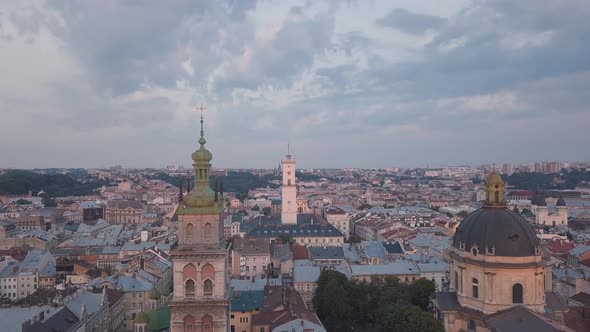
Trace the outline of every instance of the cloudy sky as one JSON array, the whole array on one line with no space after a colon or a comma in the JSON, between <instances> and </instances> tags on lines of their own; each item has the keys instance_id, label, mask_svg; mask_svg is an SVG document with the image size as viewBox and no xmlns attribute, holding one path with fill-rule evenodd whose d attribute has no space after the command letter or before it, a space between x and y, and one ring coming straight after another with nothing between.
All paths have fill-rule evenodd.
<instances>
[{"instance_id":1,"label":"cloudy sky","mask_svg":"<svg viewBox=\"0 0 590 332\"><path fill-rule=\"evenodd\" d=\"M187 1L22 1L2 1L0 14L0 167L99 167L119 164L128 167L156 167L172 164L188 165L198 137L198 113L194 107L204 103L207 146L213 153L215 167L273 167L285 153L288 141L301 167L371 167L445 165L466 163L527 162L538 160L588 160L590 135L590 3L586 0L475 1L463 0L310 1L298 2L261 0Z\"/></svg>"}]
</instances>

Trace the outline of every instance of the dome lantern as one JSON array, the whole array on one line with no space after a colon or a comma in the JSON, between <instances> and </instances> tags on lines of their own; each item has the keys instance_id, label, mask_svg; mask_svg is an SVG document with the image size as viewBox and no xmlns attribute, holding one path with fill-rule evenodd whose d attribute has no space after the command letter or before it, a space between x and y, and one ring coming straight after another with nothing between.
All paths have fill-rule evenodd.
<instances>
[{"instance_id":1,"label":"dome lantern","mask_svg":"<svg viewBox=\"0 0 590 332\"><path fill-rule=\"evenodd\" d=\"M505 206L504 197L504 183L502 179L498 174L494 172L486 178L485 184L486 196L486 206Z\"/></svg>"}]
</instances>

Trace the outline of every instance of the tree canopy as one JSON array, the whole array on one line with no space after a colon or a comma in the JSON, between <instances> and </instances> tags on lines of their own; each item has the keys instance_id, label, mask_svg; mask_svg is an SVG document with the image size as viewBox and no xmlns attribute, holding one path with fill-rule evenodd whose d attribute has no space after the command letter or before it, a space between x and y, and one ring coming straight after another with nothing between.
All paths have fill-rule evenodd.
<instances>
[{"instance_id":1,"label":"tree canopy","mask_svg":"<svg viewBox=\"0 0 590 332\"><path fill-rule=\"evenodd\" d=\"M316 313L328 331L376 330L383 331L408 331L443 332L443 324L426 311L430 297L434 292L435 286L432 281L424 279L417 280L410 284L401 284L397 278L391 277L382 278L374 277L371 283L353 281L349 281L346 276L336 271L328 270L321 272L313 302Z\"/></svg>"},{"instance_id":2,"label":"tree canopy","mask_svg":"<svg viewBox=\"0 0 590 332\"><path fill-rule=\"evenodd\" d=\"M65 174L57 173L39 174L34 172L23 170L10 170L0 175L0 194L19 195L24 195L31 191L35 193L43 189L49 197L80 196L91 194L103 185L108 184L104 181L95 179L87 179L82 182L77 178L81 174Z\"/></svg>"}]
</instances>

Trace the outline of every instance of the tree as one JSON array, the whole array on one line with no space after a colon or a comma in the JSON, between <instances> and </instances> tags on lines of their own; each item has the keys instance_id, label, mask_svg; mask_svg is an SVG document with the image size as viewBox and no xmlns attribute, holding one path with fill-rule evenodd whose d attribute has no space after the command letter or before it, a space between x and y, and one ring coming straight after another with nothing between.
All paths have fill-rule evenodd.
<instances>
[{"instance_id":1,"label":"tree","mask_svg":"<svg viewBox=\"0 0 590 332\"><path fill-rule=\"evenodd\" d=\"M347 241L349 242L347 243L359 243L363 240L357 234L354 234L350 235Z\"/></svg>"},{"instance_id":2,"label":"tree","mask_svg":"<svg viewBox=\"0 0 590 332\"><path fill-rule=\"evenodd\" d=\"M346 276L339 272L330 270L326 270L321 272L318 282L316 293L312 301L316 309L316 313L328 331L351 331L353 312L350 293L351 287L351 283Z\"/></svg>"},{"instance_id":3,"label":"tree","mask_svg":"<svg viewBox=\"0 0 590 332\"><path fill-rule=\"evenodd\" d=\"M468 214L468 212L464 210L460 211L457 215L458 217L465 218Z\"/></svg>"},{"instance_id":4,"label":"tree","mask_svg":"<svg viewBox=\"0 0 590 332\"><path fill-rule=\"evenodd\" d=\"M525 208L523 208L520 214L523 215L527 214L531 212L529 209Z\"/></svg>"},{"instance_id":5,"label":"tree","mask_svg":"<svg viewBox=\"0 0 590 332\"><path fill-rule=\"evenodd\" d=\"M419 307L423 310L427 310L430 300L430 296L432 296L436 289L435 283L432 281L424 278L420 278L412 283L410 286L411 303Z\"/></svg>"},{"instance_id":6,"label":"tree","mask_svg":"<svg viewBox=\"0 0 590 332\"><path fill-rule=\"evenodd\" d=\"M265 216L269 216L270 215L272 210L271 209L270 207L264 207L262 211Z\"/></svg>"},{"instance_id":7,"label":"tree","mask_svg":"<svg viewBox=\"0 0 590 332\"><path fill-rule=\"evenodd\" d=\"M517 206L515 204L513 211L518 214L520 214L520 212Z\"/></svg>"},{"instance_id":8,"label":"tree","mask_svg":"<svg viewBox=\"0 0 590 332\"><path fill-rule=\"evenodd\" d=\"M252 211L260 211L260 207L257 205L255 205L252 209Z\"/></svg>"},{"instance_id":9,"label":"tree","mask_svg":"<svg viewBox=\"0 0 590 332\"><path fill-rule=\"evenodd\" d=\"M277 238L284 244L294 244L295 242L295 240L290 235L286 234L282 234Z\"/></svg>"}]
</instances>

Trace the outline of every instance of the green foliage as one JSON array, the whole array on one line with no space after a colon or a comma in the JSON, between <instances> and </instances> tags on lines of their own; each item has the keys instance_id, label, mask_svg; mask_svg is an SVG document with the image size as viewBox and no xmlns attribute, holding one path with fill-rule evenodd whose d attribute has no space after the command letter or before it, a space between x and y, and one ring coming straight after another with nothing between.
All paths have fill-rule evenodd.
<instances>
[{"instance_id":1,"label":"green foliage","mask_svg":"<svg viewBox=\"0 0 590 332\"><path fill-rule=\"evenodd\" d=\"M28 200L24 199L20 199L16 201L16 204L21 205L28 205L32 204L32 202Z\"/></svg>"},{"instance_id":2,"label":"green foliage","mask_svg":"<svg viewBox=\"0 0 590 332\"><path fill-rule=\"evenodd\" d=\"M10 170L0 176L0 194L20 195L24 195L31 191L36 192L42 189L46 192L48 197L81 196L90 194L98 188L108 183L97 179L87 180L84 182L78 181L75 177L68 174L54 173L56 174L38 174L30 171L22 170Z\"/></svg>"},{"instance_id":3,"label":"green foliage","mask_svg":"<svg viewBox=\"0 0 590 332\"><path fill-rule=\"evenodd\" d=\"M260 211L260 207L257 205L255 205L252 209L252 211Z\"/></svg>"},{"instance_id":4,"label":"green foliage","mask_svg":"<svg viewBox=\"0 0 590 332\"><path fill-rule=\"evenodd\" d=\"M348 243L360 243L362 239L357 234L353 234L351 235L350 235L348 239Z\"/></svg>"},{"instance_id":5,"label":"green foliage","mask_svg":"<svg viewBox=\"0 0 590 332\"><path fill-rule=\"evenodd\" d=\"M518 214L520 214L520 212L517 206L514 206L514 207L513 211Z\"/></svg>"},{"instance_id":6,"label":"green foliage","mask_svg":"<svg viewBox=\"0 0 590 332\"><path fill-rule=\"evenodd\" d=\"M294 244L295 242L295 240L290 235L286 234L282 234L277 238L284 244Z\"/></svg>"},{"instance_id":7,"label":"green foliage","mask_svg":"<svg viewBox=\"0 0 590 332\"><path fill-rule=\"evenodd\" d=\"M265 216L269 216L271 213L272 209L269 207L264 207L262 211Z\"/></svg>"},{"instance_id":8,"label":"green foliage","mask_svg":"<svg viewBox=\"0 0 590 332\"><path fill-rule=\"evenodd\" d=\"M342 274L335 271L327 270L321 272L313 302L316 313L328 331L344 331L359 330L443 332L443 324L426 311L430 296L435 292L435 285L431 280L419 279L408 285L401 283L398 278L392 277L380 278L374 277L371 283L350 281Z\"/></svg>"},{"instance_id":9,"label":"green foliage","mask_svg":"<svg viewBox=\"0 0 590 332\"><path fill-rule=\"evenodd\" d=\"M526 214L532 211L528 210L530 209L525 208L524 207L520 213L522 215Z\"/></svg>"},{"instance_id":10,"label":"green foliage","mask_svg":"<svg viewBox=\"0 0 590 332\"><path fill-rule=\"evenodd\" d=\"M527 173L513 173L508 179L510 185L520 189L535 190L546 190L555 189L559 190L568 189L573 189L582 182L590 182L590 171L574 169L570 171L564 169L560 174L557 173L549 174L533 172Z\"/></svg>"}]
</instances>

